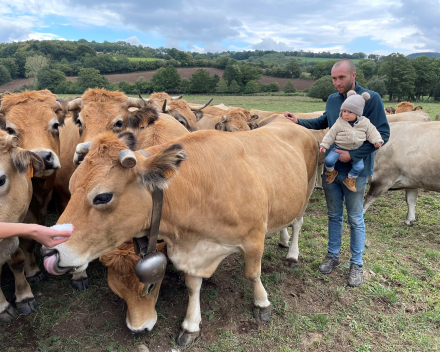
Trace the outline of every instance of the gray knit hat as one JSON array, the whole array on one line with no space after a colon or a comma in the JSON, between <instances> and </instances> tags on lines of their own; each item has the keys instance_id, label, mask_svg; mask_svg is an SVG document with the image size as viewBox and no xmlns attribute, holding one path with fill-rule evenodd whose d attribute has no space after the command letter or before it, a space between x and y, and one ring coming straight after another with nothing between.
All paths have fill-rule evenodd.
<instances>
[{"instance_id":1,"label":"gray knit hat","mask_svg":"<svg viewBox=\"0 0 440 352\"><path fill-rule=\"evenodd\" d=\"M341 111L343 110L347 110L351 112L356 114L359 117L363 115L363 111L365 106L365 101L369 99L370 99L370 94L367 92L362 93L362 95L358 95L354 90L350 90L347 94L347 98L346 99L343 103L341 107Z\"/></svg>"}]
</instances>

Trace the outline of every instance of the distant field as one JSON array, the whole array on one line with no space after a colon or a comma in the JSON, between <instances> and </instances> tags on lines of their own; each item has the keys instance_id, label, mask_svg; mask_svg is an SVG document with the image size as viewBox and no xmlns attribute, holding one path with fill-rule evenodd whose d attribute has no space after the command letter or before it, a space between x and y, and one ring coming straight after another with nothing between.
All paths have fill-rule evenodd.
<instances>
[{"instance_id":1,"label":"distant field","mask_svg":"<svg viewBox=\"0 0 440 352\"><path fill-rule=\"evenodd\" d=\"M160 60L162 59L154 58L127 58L131 61L155 61Z\"/></svg>"},{"instance_id":2,"label":"distant field","mask_svg":"<svg viewBox=\"0 0 440 352\"><path fill-rule=\"evenodd\" d=\"M338 60L340 59L328 58L321 58L303 57L292 57L290 58L306 62L325 62L331 60ZM352 62L356 65L362 60L356 59L351 59Z\"/></svg>"}]
</instances>

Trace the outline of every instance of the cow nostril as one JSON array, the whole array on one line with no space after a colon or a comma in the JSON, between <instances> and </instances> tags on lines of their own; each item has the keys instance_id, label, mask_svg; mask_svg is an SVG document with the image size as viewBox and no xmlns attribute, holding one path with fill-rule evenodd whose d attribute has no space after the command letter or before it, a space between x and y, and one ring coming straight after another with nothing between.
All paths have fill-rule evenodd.
<instances>
[{"instance_id":1,"label":"cow nostril","mask_svg":"<svg viewBox=\"0 0 440 352\"><path fill-rule=\"evenodd\" d=\"M53 156L51 152L42 152L37 154L43 159L44 163L45 169L52 169L53 167Z\"/></svg>"}]
</instances>

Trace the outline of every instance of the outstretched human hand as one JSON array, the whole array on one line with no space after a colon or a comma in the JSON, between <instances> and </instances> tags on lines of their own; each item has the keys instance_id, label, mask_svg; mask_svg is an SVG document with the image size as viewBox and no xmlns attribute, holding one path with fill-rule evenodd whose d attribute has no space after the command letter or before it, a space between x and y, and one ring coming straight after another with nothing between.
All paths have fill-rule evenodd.
<instances>
[{"instance_id":1,"label":"outstretched human hand","mask_svg":"<svg viewBox=\"0 0 440 352\"><path fill-rule=\"evenodd\" d=\"M286 111L284 114L285 118L297 124L299 123L297 118L296 118L294 114Z\"/></svg>"}]
</instances>

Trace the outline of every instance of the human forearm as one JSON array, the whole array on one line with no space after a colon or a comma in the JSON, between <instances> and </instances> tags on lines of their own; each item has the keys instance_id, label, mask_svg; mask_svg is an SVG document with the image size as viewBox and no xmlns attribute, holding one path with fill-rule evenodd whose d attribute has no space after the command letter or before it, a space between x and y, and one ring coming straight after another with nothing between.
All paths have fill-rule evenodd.
<instances>
[{"instance_id":1,"label":"human forearm","mask_svg":"<svg viewBox=\"0 0 440 352\"><path fill-rule=\"evenodd\" d=\"M0 239L1 239L12 237L19 236L27 237L33 235L31 234L35 232L35 224L12 223L0 223Z\"/></svg>"}]
</instances>

